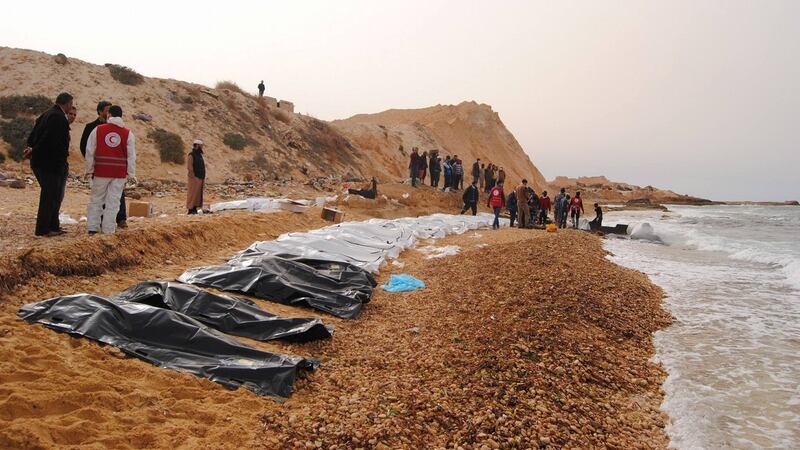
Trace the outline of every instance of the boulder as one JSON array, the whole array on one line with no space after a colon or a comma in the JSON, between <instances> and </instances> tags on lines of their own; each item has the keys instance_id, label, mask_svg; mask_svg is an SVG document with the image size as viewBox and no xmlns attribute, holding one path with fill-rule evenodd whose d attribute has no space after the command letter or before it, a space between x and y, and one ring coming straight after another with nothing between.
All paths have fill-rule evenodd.
<instances>
[{"instance_id":1,"label":"boulder","mask_svg":"<svg viewBox=\"0 0 800 450\"><path fill-rule=\"evenodd\" d=\"M62 65L64 65L68 63L68 59L63 53L59 53L55 55L54 54L53 58L56 63Z\"/></svg>"},{"instance_id":2,"label":"boulder","mask_svg":"<svg viewBox=\"0 0 800 450\"><path fill-rule=\"evenodd\" d=\"M137 112L132 115L132 117L136 120L138 120L146 122L151 122L154 118L149 114L141 112Z\"/></svg>"}]
</instances>

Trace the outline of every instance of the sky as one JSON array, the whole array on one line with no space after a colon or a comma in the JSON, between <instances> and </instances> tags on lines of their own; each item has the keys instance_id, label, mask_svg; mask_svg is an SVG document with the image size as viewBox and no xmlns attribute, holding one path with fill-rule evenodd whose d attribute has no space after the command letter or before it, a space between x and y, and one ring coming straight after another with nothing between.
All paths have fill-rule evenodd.
<instances>
[{"instance_id":1,"label":"sky","mask_svg":"<svg viewBox=\"0 0 800 450\"><path fill-rule=\"evenodd\" d=\"M106 4L41 0L4 6L0 45L58 53L99 64L110 62L126 65L147 76L173 78L212 86L219 80L231 80L252 91L263 78L269 95L295 102L297 111L329 120L394 108L415 108L473 100L491 105L546 177L604 175L613 180L658 187L717 200L777 200L800 198L800 0L769 0L491 1L277 1L111 2Z\"/></svg>"}]
</instances>

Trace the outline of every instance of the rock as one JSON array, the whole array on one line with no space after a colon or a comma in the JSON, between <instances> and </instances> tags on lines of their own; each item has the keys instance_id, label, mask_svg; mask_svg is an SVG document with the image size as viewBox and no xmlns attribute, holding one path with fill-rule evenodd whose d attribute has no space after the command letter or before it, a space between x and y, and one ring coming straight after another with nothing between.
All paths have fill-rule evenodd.
<instances>
[{"instance_id":1,"label":"rock","mask_svg":"<svg viewBox=\"0 0 800 450\"><path fill-rule=\"evenodd\" d=\"M9 187L16 189L24 189L26 186L24 181L16 179L17 180L12 180L9 185Z\"/></svg>"},{"instance_id":2,"label":"rock","mask_svg":"<svg viewBox=\"0 0 800 450\"><path fill-rule=\"evenodd\" d=\"M59 53L55 55L54 54L53 58L56 63L62 65L64 65L68 63L68 59L63 53Z\"/></svg>"},{"instance_id":3,"label":"rock","mask_svg":"<svg viewBox=\"0 0 800 450\"><path fill-rule=\"evenodd\" d=\"M132 115L133 119L142 121L147 122L151 122L153 119L152 115L145 113L141 112L137 112Z\"/></svg>"}]
</instances>

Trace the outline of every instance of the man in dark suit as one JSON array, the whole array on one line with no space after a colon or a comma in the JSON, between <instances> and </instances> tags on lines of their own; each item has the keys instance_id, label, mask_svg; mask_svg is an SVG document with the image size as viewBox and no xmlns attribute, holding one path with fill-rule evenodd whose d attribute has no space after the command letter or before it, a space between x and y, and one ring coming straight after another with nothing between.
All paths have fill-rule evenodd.
<instances>
[{"instance_id":1,"label":"man in dark suit","mask_svg":"<svg viewBox=\"0 0 800 450\"><path fill-rule=\"evenodd\" d=\"M36 236L56 236L65 233L61 230L58 216L61 204L63 200L68 172L68 154L70 139L67 115L73 105L73 97L67 93L60 93L56 99L56 104L37 118L33 129L28 137L26 153L30 153L31 161L31 167L41 188L35 232Z\"/></svg>"}]
</instances>

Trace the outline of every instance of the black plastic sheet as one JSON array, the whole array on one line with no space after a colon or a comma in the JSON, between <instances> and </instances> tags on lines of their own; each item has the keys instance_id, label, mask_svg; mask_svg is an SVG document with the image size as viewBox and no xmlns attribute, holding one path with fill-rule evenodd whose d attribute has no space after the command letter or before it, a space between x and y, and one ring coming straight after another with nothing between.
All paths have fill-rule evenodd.
<instances>
[{"instance_id":1,"label":"black plastic sheet","mask_svg":"<svg viewBox=\"0 0 800 450\"><path fill-rule=\"evenodd\" d=\"M112 300L136 302L180 312L220 331L231 334L263 341L278 339L293 342L306 342L332 337L333 327L325 326L319 318L298 318L280 317L265 311L248 299L212 293L187 284L169 282L149 281L135 285L112 297Z\"/></svg>"},{"instance_id":2,"label":"black plastic sheet","mask_svg":"<svg viewBox=\"0 0 800 450\"><path fill-rule=\"evenodd\" d=\"M311 259L285 255L251 257L236 264L228 264L190 269L179 277L179 281L218 289L231 292L242 292L258 298L294 306L310 307L342 318L355 319L359 315L363 305L369 301L376 283L372 275L366 271L352 264L334 261Z\"/></svg>"},{"instance_id":3,"label":"black plastic sheet","mask_svg":"<svg viewBox=\"0 0 800 450\"><path fill-rule=\"evenodd\" d=\"M89 294L80 294L55 298L23 306L18 313L20 317L29 322L37 322L55 330L88 338L117 347L126 353L159 366L205 377L232 389L242 386L260 395L284 398L290 395L293 383L301 370L317 368L318 362L300 357L276 354L249 347L179 312L138 303L120 302Z\"/></svg>"}]
</instances>

